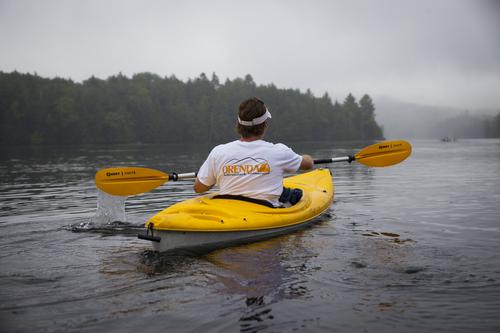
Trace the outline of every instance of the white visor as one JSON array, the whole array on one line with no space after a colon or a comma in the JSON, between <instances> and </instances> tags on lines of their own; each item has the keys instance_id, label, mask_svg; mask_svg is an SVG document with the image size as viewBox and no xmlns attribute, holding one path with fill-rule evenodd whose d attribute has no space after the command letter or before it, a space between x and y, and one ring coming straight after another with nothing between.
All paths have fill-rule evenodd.
<instances>
[{"instance_id":1,"label":"white visor","mask_svg":"<svg viewBox=\"0 0 500 333\"><path fill-rule=\"evenodd\" d=\"M271 114L266 107L266 111L263 115L253 119L251 121L247 121L241 120L238 116L238 123L244 126L253 126L261 124L265 122L268 118L272 118Z\"/></svg>"}]
</instances>

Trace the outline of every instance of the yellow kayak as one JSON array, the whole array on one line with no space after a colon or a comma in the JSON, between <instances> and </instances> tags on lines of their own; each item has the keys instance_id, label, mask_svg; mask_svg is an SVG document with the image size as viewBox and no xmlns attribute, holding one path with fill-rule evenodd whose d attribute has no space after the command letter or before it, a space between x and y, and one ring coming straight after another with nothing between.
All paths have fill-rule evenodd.
<instances>
[{"instance_id":1,"label":"yellow kayak","mask_svg":"<svg viewBox=\"0 0 500 333\"><path fill-rule=\"evenodd\" d=\"M240 200L215 198L216 193L206 195L187 200L170 206L149 219L146 224L147 234L138 237L152 241L154 250L161 252L180 248L205 247L217 247L259 240L290 232L314 223L314 218L321 214L330 206L333 199L334 189L331 172L325 168L312 171L283 179L285 187L302 189L303 195L299 202L292 207L284 208L272 208L259 204Z\"/></svg>"}]
</instances>

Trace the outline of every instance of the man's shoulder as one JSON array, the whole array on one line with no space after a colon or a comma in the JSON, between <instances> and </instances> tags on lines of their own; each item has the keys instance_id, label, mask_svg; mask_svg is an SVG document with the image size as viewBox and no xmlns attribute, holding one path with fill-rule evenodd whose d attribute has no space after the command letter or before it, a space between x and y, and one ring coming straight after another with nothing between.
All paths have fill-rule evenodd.
<instances>
[{"instance_id":1,"label":"man's shoulder","mask_svg":"<svg viewBox=\"0 0 500 333\"><path fill-rule=\"evenodd\" d=\"M269 143L271 144L273 149L278 152L288 152L292 151L292 149L286 145L282 143Z\"/></svg>"},{"instance_id":2,"label":"man's shoulder","mask_svg":"<svg viewBox=\"0 0 500 333\"><path fill-rule=\"evenodd\" d=\"M227 143L216 145L212 150L213 153L222 153L228 151L243 149L252 149L267 148L279 151L290 151L291 149L286 145L282 143L274 143L267 141L263 140L259 140L254 142L250 145L246 145L242 144L239 140L235 140Z\"/></svg>"},{"instance_id":3,"label":"man's shoulder","mask_svg":"<svg viewBox=\"0 0 500 333\"><path fill-rule=\"evenodd\" d=\"M276 143L274 144L275 148L285 150L291 149L288 146L282 143Z\"/></svg>"},{"instance_id":4,"label":"man's shoulder","mask_svg":"<svg viewBox=\"0 0 500 333\"><path fill-rule=\"evenodd\" d=\"M220 144L216 146L212 149L212 153L220 153L228 150L229 149L233 149L236 145L237 147L237 141L231 141L231 142Z\"/></svg>"}]
</instances>

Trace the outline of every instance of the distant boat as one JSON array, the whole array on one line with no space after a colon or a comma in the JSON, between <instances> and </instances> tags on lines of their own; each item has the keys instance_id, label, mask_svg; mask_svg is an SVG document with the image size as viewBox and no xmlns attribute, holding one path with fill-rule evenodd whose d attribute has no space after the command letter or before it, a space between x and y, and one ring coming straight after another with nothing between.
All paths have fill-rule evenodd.
<instances>
[{"instance_id":1,"label":"distant boat","mask_svg":"<svg viewBox=\"0 0 500 333\"><path fill-rule=\"evenodd\" d=\"M447 136L445 137L444 137L440 140L443 142L455 142L458 140L454 137Z\"/></svg>"}]
</instances>

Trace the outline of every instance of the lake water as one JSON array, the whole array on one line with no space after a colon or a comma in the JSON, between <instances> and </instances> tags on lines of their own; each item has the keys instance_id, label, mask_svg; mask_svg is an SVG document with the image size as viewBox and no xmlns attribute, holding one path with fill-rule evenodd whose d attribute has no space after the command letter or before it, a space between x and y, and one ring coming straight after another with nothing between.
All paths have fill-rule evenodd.
<instances>
[{"instance_id":1,"label":"lake water","mask_svg":"<svg viewBox=\"0 0 500 333\"><path fill-rule=\"evenodd\" d=\"M336 186L335 199L327 214L310 228L269 240L197 255L179 254L160 255L150 251L150 243L135 238L146 219L166 206L193 196L190 181L169 183L149 193L126 199L126 221L108 224L96 218L98 193L93 182L94 173L101 168L120 165L144 166L166 171L195 172L211 147L159 145L28 148L1 148L0 167L0 332L300 332L499 332L500 325L500 140L460 140L456 142L415 141L413 155L402 164L388 168L372 169L355 163L330 165ZM367 142L290 144L296 151L322 158L352 154L368 143Z\"/></svg>"}]
</instances>

